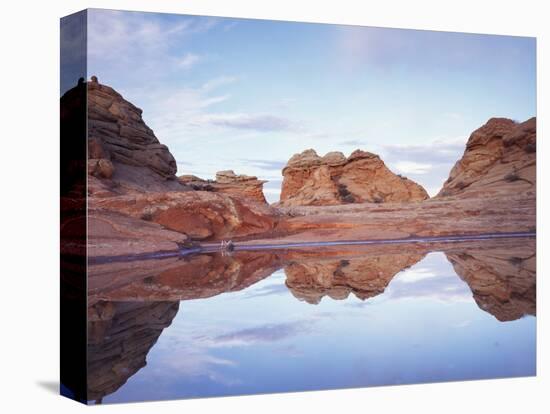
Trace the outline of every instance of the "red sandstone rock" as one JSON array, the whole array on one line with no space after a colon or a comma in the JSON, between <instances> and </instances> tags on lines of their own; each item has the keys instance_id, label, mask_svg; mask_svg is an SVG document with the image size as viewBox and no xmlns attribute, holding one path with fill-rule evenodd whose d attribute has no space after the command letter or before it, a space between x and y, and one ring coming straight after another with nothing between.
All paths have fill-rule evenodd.
<instances>
[{"instance_id":1,"label":"red sandstone rock","mask_svg":"<svg viewBox=\"0 0 550 414\"><path fill-rule=\"evenodd\" d=\"M254 200L260 203L266 204L267 203L263 193L263 185L266 181L256 179L258 177L243 175L237 175L233 170L217 171L215 180L204 180L193 175L185 175L178 178L181 183L194 189L200 191L209 191L222 193L249 200Z\"/></svg>"},{"instance_id":2,"label":"red sandstone rock","mask_svg":"<svg viewBox=\"0 0 550 414\"><path fill-rule=\"evenodd\" d=\"M331 152L320 158L314 150L310 149L294 155L283 170L283 181L280 205L285 206L332 205L369 202L374 203L422 201L428 198L426 191L418 184L406 178L396 175L389 170L377 155L359 150L354 151L347 159L341 152Z\"/></svg>"},{"instance_id":3,"label":"red sandstone rock","mask_svg":"<svg viewBox=\"0 0 550 414\"><path fill-rule=\"evenodd\" d=\"M509 194L515 194L527 192L534 196L536 189L536 118L532 118L522 123L517 123L507 118L492 118L483 126L472 133L467 143L463 157L457 162L451 171L448 179L437 197L455 196L460 197L505 197Z\"/></svg>"},{"instance_id":4,"label":"red sandstone rock","mask_svg":"<svg viewBox=\"0 0 550 414\"><path fill-rule=\"evenodd\" d=\"M160 144L153 132L145 123L142 118L142 110L126 100L120 94L110 87L99 83L95 77L87 84L88 88L87 100L88 104L88 157L92 160L102 160L102 164L111 163L110 173L105 173L107 167L98 168L98 162L94 161L91 170L91 174L104 179L111 179L117 186L117 192L140 191L185 190L186 188L177 181L175 174L177 169L175 160L165 145Z\"/></svg>"},{"instance_id":5,"label":"red sandstone rock","mask_svg":"<svg viewBox=\"0 0 550 414\"><path fill-rule=\"evenodd\" d=\"M190 191L188 192L174 192L137 194L91 199L89 203L91 209L112 211L121 213L143 221L160 224L166 229L185 234L196 240L217 240L226 238L245 237L260 234L268 234L275 227L277 212L269 206L232 197L222 194L200 191Z\"/></svg>"}]
</instances>

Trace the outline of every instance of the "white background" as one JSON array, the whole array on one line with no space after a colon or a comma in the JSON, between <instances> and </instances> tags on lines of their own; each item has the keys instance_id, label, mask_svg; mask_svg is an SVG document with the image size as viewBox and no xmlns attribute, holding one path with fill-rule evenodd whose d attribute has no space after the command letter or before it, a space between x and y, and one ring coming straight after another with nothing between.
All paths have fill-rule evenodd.
<instances>
[{"instance_id":1,"label":"white background","mask_svg":"<svg viewBox=\"0 0 550 414\"><path fill-rule=\"evenodd\" d=\"M387 412L399 411L430 413L530 413L547 412L550 406L549 351L547 308L548 291L544 271L548 269L548 256L542 246L545 238L541 230L548 220L548 193L541 191L548 175L548 146L544 142L544 127L549 118L549 11L544 9L545 1L440 1L414 0L369 2L341 0L329 2L289 0L254 1L250 0L199 0L195 1L153 0L83 1L79 0L37 1L4 2L1 12L0 87L0 170L0 207L1 267L0 310L1 324L0 409L4 412L80 412L86 409L117 413L172 412L336 412L340 411ZM533 36L538 36L538 253L538 376L533 378L390 387L349 390L116 405L88 408L58 396L56 391L59 371L58 197L59 149L58 124L59 17L87 7L96 7L333 23Z\"/></svg>"}]
</instances>

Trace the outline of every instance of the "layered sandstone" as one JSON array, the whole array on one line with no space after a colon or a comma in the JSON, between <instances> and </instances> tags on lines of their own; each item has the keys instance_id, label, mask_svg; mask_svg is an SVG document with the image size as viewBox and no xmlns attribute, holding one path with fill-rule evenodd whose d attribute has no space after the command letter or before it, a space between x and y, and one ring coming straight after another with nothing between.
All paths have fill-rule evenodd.
<instances>
[{"instance_id":1,"label":"layered sandstone","mask_svg":"<svg viewBox=\"0 0 550 414\"><path fill-rule=\"evenodd\" d=\"M437 197L455 196L460 197L505 197L510 194L524 193L528 196L534 197L536 190L536 118L532 118L522 123L518 123L506 118L491 118L486 124L472 133L467 143L463 157L457 162L451 171L449 177Z\"/></svg>"},{"instance_id":2,"label":"layered sandstone","mask_svg":"<svg viewBox=\"0 0 550 414\"><path fill-rule=\"evenodd\" d=\"M184 234L195 240L217 240L233 237L247 237L259 234L268 234L275 226L277 214L271 207L239 198L233 198L228 195L201 191L190 191L186 192L176 192L132 194L93 199L88 202L91 210L116 212L146 222L160 224L164 229Z\"/></svg>"},{"instance_id":3,"label":"layered sandstone","mask_svg":"<svg viewBox=\"0 0 550 414\"><path fill-rule=\"evenodd\" d=\"M215 180L205 180L193 175L185 175L178 177L179 181L185 185L199 191L209 191L222 193L237 197L256 201L265 204L267 203L263 193L263 184L268 181L260 180L256 176L238 175L232 170L218 171Z\"/></svg>"},{"instance_id":4,"label":"layered sandstone","mask_svg":"<svg viewBox=\"0 0 550 414\"><path fill-rule=\"evenodd\" d=\"M176 161L166 146L160 143L152 130L147 126L142 117L142 110L126 100L111 87L99 83L96 77L92 77L91 81L87 83L88 121L88 157L89 187L93 193L98 183L96 179L110 180L109 185L115 192L140 191L182 190L186 188L178 182L175 175L177 170Z\"/></svg>"},{"instance_id":5,"label":"layered sandstone","mask_svg":"<svg viewBox=\"0 0 550 414\"><path fill-rule=\"evenodd\" d=\"M341 152L331 152L320 158L313 149L309 149L293 156L283 170L283 180L280 204L284 206L333 205L355 203L379 203L411 201L420 201L428 198L427 192L419 185L411 180L393 173L389 170L379 156L368 152L356 150L347 159Z\"/></svg>"}]
</instances>

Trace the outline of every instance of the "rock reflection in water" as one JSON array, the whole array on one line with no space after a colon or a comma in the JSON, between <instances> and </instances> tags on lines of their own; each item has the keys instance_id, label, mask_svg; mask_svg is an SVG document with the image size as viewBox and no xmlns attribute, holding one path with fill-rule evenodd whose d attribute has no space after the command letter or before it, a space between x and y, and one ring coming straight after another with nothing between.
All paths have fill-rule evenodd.
<instances>
[{"instance_id":1,"label":"rock reflection in water","mask_svg":"<svg viewBox=\"0 0 550 414\"><path fill-rule=\"evenodd\" d=\"M493 315L500 321L510 321L515 320L525 315L536 315L536 258L534 241L516 246L512 251L498 246L490 249L468 249L454 253L450 252L446 254L458 276L466 282L472 291L474 299L481 309Z\"/></svg>"},{"instance_id":2,"label":"rock reflection in water","mask_svg":"<svg viewBox=\"0 0 550 414\"><path fill-rule=\"evenodd\" d=\"M130 377L146 365L147 355L165 328L169 327L178 310L181 301L213 297L223 293L243 290L263 280L282 268L286 276L285 286L296 299L312 304L319 304L325 296L338 300L347 299L352 292L358 299L365 301L383 293L394 277L402 271L418 263L431 251L443 251L458 276L468 285L479 308L493 315L500 321L509 321L536 313L535 240L525 240L502 240L451 244L411 245L403 252L403 246L379 246L357 247L348 250L342 247L317 250L253 252L235 252L231 257L214 254L126 263L112 263L91 266L89 275L88 370L89 399L98 401L122 387ZM185 301L180 305L185 309Z\"/></svg>"},{"instance_id":3,"label":"rock reflection in water","mask_svg":"<svg viewBox=\"0 0 550 414\"><path fill-rule=\"evenodd\" d=\"M134 374L146 365L146 356L165 328L169 326L179 309L179 302L99 302L88 308L88 399L99 403L105 395L111 394L118 389Z\"/></svg>"},{"instance_id":4,"label":"rock reflection in water","mask_svg":"<svg viewBox=\"0 0 550 414\"><path fill-rule=\"evenodd\" d=\"M388 254L371 257L331 260L298 261L291 263L284 268L287 280L286 285L295 297L311 304L318 304L325 295L336 300L342 300L347 298L352 291L358 299L364 300L383 293L390 282L395 275L420 261L426 254Z\"/></svg>"}]
</instances>

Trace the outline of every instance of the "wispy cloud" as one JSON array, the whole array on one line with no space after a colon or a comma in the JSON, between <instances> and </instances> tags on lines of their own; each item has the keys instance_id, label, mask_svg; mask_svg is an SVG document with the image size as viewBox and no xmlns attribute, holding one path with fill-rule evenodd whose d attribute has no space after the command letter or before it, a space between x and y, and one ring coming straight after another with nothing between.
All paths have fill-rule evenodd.
<instances>
[{"instance_id":1,"label":"wispy cloud","mask_svg":"<svg viewBox=\"0 0 550 414\"><path fill-rule=\"evenodd\" d=\"M185 69L189 69L199 62L201 60L200 56L197 55L193 53L186 53L177 63L177 65L181 68Z\"/></svg>"},{"instance_id":2,"label":"wispy cloud","mask_svg":"<svg viewBox=\"0 0 550 414\"><path fill-rule=\"evenodd\" d=\"M408 174L415 174L420 175L427 174L432 171L433 167L431 164L415 162L413 161L398 161L395 165L396 169L401 173Z\"/></svg>"},{"instance_id":3,"label":"wispy cloud","mask_svg":"<svg viewBox=\"0 0 550 414\"><path fill-rule=\"evenodd\" d=\"M384 145L380 146L380 154L385 163L392 171L403 174L423 185L431 196L435 195L448 177L450 171L456 162L460 159L463 154L467 138L465 137L459 137L455 138L440 139L422 144L400 144Z\"/></svg>"},{"instance_id":4,"label":"wispy cloud","mask_svg":"<svg viewBox=\"0 0 550 414\"><path fill-rule=\"evenodd\" d=\"M88 44L89 68L91 73L108 79L117 78L122 71L128 80L146 79L150 81L180 70L187 70L204 59L204 57L184 48L192 48L191 40L193 36L210 31L220 23L220 19L205 17L189 17L172 20L162 19L161 15L135 12L125 12L113 10L90 10L88 14Z\"/></svg>"},{"instance_id":5,"label":"wispy cloud","mask_svg":"<svg viewBox=\"0 0 550 414\"><path fill-rule=\"evenodd\" d=\"M245 329L220 335L212 339L211 346L247 346L265 342L275 342L282 341L291 337L310 332L312 327L313 320L307 321L299 321L275 324L269 324Z\"/></svg>"},{"instance_id":6,"label":"wispy cloud","mask_svg":"<svg viewBox=\"0 0 550 414\"><path fill-rule=\"evenodd\" d=\"M286 118L274 115L268 114L231 113L220 113L216 114L209 114L202 117L202 122L211 125L228 128L271 132L276 131L285 131L294 130L298 128L294 122Z\"/></svg>"}]
</instances>

